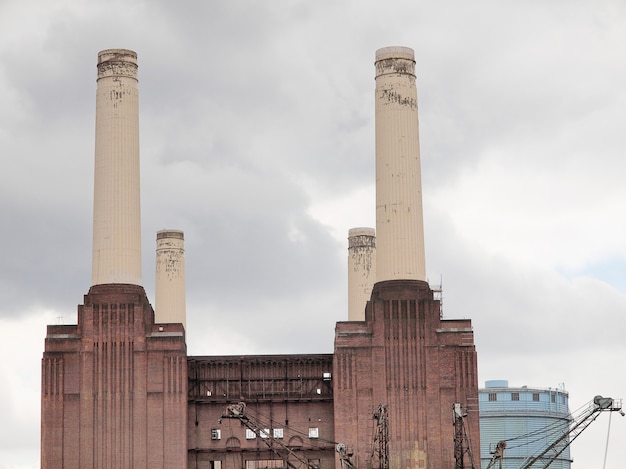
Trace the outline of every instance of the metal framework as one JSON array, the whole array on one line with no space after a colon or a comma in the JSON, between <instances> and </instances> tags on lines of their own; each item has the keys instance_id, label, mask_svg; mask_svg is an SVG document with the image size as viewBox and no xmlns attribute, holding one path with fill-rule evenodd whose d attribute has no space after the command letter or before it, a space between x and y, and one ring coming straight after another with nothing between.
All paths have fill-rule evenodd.
<instances>
[{"instance_id":1,"label":"metal framework","mask_svg":"<svg viewBox=\"0 0 626 469\"><path fill-rule=\"evenodd\" d=\"M373 419L376 420L376 426L374 430L374 435L372 455L371 457L372 461L372 467L379 469L389 469L388 435L388 406L381 403L373 414ZM375 456L377 456L378 462L378 466L373 464L373 460Z\"/></svg>"},{"instance_id":2,"label":"metal framework","mask_svg":"<svg viewBox=\"0 0 626 469\"><path fill-rule=\"evenodd\" d=\"M453 407L454 429L454 445L455 469L466 469L466 455L468 456L471 469L475 469L475 466L471 449L471 445L465 424L465 419L466 415L462 411L462 407L460 403L454 403Z\"/></svg>"},{"instance_id":3,"label":"metal framework","mask_svg":"<svg viewBox=\"0 0 626 469\"><path fill-rule=\"evenodd\" d=\"M544 449L538 453L527 458L519 469L527 469L536 464L543 469L549 467L565 450L592 422L596 420L601 413L607 411L609 412L618 411L623 415L621 400L615 400L611 398L598 395L589 403L585 411L576 417L572 418L570 425L566 431L562 433ZM486 469L493 467L495 463L499 461L499 467L502 468L502 462L504 458L504 452L507 444L505 440L498 442L495 452Z\"/></svg>"},{"instance_id":4,"label":"metal framework","mask_svg":"<svg viewBox=\"0 0 626 469\"><path fill-rule=\"evenodd\" d=\"M295 356L206 357L188 357L189 400L199 402L222 402L226 404L235 400L266 401L279 399L284 401L308 399L313 400L332 400L333 396L331 383L332 355L323 355Z\"/></svg>"},{"instance_id":5,"label":"metal framework","mask_svg":"<svg viewBox=\"0 0 626 469\"><path fill-rule=\"evenodd\" d=\"M304 467L311 469L320 469L315 465L310 463L307 459L293 451L290 447L278 439L274 438L271 432L267 432L257 421L246 414L246 404L242 402L236 404L232 404L227 407L226 411L222 417L225 418L237 418L248 428L253 431L256 435L260 436L262 441L267 445L269 449L285 462L287 466L293 469L297 469ZM296 464L289 460L290 455L300 463Z\"/></svg>"}]
</instances>

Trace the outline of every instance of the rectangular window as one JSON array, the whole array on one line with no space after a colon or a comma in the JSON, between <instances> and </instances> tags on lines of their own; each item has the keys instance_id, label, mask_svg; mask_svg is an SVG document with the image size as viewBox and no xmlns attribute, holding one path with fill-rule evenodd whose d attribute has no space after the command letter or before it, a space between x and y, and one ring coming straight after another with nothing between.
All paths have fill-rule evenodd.
<instances>
[{"instance_id":1,"label":"rectangular window","mask_svg":"<svg viewBox=\"0 0 626 469\"><path fill-rule=\"evenodd\" d=\"M265 439L266 439L269 437L270 433L270 429L266 428L262 430L259 433L260 438Z\"/></svg>"},{"instance_id":2,"label":"rectangular window","mask_svg":"<svg viewBox=\"0 0 626 469\"><path fill-rule=\"evenodd\" d=\"M511 393L511 400L514 401L518 401L520 400L520 396L518 392L515 392Z\"/></svg>"},{"instance_id":3,"label":"rectangular window","mask_svg":"<svg viewBox=\"0 0 626 469\"><path fill-rule=\"evenodd\" d=\"M283 437L283 428L276 428L274 429L273 430L273 437L276 439L282 439Z\"/></svg>"},{"instance_id":4,"label":"rectangular window","mask_svg":"<svg viewBox=\"0 0 626 469\"><path fill-rule=\"evenodd\" d=\"M538 402L539 402L540 398L539 397L539 393L533 393L533 401Z\"/></svg>"},{"instance_id":5,"label":"rectangular window","mask_svg":"<svg viewBox=\"0 0 626 469\"><path fill-rule=\"evenodd\" d=\"M251 440L256 438L256 434L253 430L249 429L246 429L246 438L247 440Z\"/></svg>"},{"instance_id":6,"label":"rectangular window","mask_svg":"<svg viewBox=\"0 0 626 469\"><path fill-rule=\"evenodd\" d=\"M309 428L309 438L319 438L319 429L316 427L313 427Z\"/></svg>"},{"instance_id":7,"label":"rectangular window","mask_svg":"<svg viewBox=\"0 0 626 469\"><path fill-rule=\"evenodd\" d=\"M495 393L489 393L488 398L489 401L497 401L497 394Z\"/></svg>"},{"instance_id":8,"label":"rectangular window","mask_svg":"<svg viewBox=\"0 0 626 469\"><path fill-rule=\"evenodd\" d=\"M282 459L271 459L269 460L249 460L245 461L245 469L286 469L287 465Z\"/></svg>"},{"instance_id":9,"label":"rectangular window","mask_svg":"<svg viewBox=\"0 0 626 469\"><path fill-rule=\"evenodd\" d=\"M551 401L552 403L556 403L556 394L551 394Z\"/></svg>"},{"instance_id":10,"label":"rectangular window","mask_svg":"<svg viewBox=\"0 0 626 469\"><path fill-rule=\"evenodd\" d=\"M220 440L221 438L221 430L219 429L211 429L211 439L214 440Z\"/></svg>"},{"instance_id":11,"label":"rectangular window","mask_svg":"<svg viewBox=\"0 0 626 469\"><path fill-rule=\"evenodd\" d=\"M221 469L222 467L221 461L220 460L216 460L214 461L209 461L209 469Z\"/></svg>"}]
</instances>

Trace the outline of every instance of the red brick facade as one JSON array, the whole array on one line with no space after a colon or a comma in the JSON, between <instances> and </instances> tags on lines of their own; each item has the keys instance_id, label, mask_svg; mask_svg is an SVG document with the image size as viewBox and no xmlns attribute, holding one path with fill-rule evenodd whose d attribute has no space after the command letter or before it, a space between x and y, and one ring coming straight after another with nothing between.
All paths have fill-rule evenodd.
<instances>
[{"instance_id":1,"label":"red brick facade","mask_svg":"<svg viewBox=\"0 0 626 469\"><path fill-rule=\"evenodd\" d=\"M78 326L48 326L42 369L42 467L46 469L87 468L122 468L256 469L269 460L286 459L295 467L340 468L336 445L342 442L353 455L351 460L359 469L381 467L372 452L375 429L373 413L381 404L388 408L388 455L390 469L439 469L454 466L453 403L460 403L468 414L466 421L475 455L479 449L477 360L470 320L441 320L439 303L425 282L395 280L376 284L363 321L340 322L336 324L334 354L219 357L186 357L183 326L176 324L154 324L154 315L142 287L127 285L94 285L79 308ZM247 416L269 435L250 433L244 422L228 413L228 405L245 402ZM288 467L285 462L273 467Z\"/></svg>"},{"instance_id":2,"label":"red brick facade","mask_svg":"<svg viewBox=\"0 0 626 469\"><path fill-rule=\"evenodd\" d=\"M357 467L369 467L373 433L372 413L380 404L388 406L388 445L389 467L406 469L415 468L439 469L455 467L454 452L453 403L461 403L468 415L467 419L472 445L478 455L479 438L477 359L470 320L441 320L439 301L433 299L433 293L426 282L411 280L395 280L377 283L374 287L371 301L367 304L365 322L342 322L337 324L335 337L334 378L335 432L337 441L343 442L354 451L354 461Z\"/></svg>"},{"instance_id":3,"label":"red brick facade","mask_svg":"<svg viewBox=\"0 0 626 469\"><path fill-rule=\"evenodd\" d=\"M335 469L334 423L332 377L332 354L322 355L297 355L222 357L189 357L189 410L188 423L189 469L212 469L221 465L221 469L253 467L255 461L283 458L299 468L311 464L321 469ZM229 417L227 406L239 402L246 402L246 415L272 437L252 434L239 419ZM292 454L280 445L289 446Z\"/></svg>"},{"instance_id":4,"label":"red brick facade","mask_svg":"<svg viewBox=\"0 0 626 469\"><path fill-rule=\"evenodd\" d=\"M187 370L184 330L181 324L154 325L154 313L141 286L113 284L93 286L78 309L78 326L48 326L42 365L42 389L41 466L45 469L94 469L185 468L187 450L186 431Z\"/></svg>"}]
</instances>

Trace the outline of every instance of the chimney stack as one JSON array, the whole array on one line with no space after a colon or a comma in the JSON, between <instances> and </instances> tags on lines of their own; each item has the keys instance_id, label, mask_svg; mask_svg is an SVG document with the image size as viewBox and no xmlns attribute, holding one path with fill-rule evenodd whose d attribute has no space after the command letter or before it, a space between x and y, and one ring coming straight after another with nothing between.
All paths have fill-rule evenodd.
<instances>
[{"instance_id":1,"label":"chimney stack","mask_svg":"<svg viewBox=\"0 0 626 469\"><path fill-rule=\"evenodd\" d=\"M92 285L109 284L113 283L141 285L140 181L139 166L139 132L137 70L137 53L122 49L109 49L98 53L97 72L95 154L92 270Z\"/></svg>"},{"instance_id":2,"label":"chimney stack","mask_svg":"<svg viewBox=\"0 0 626 469\"><path fill-rule=\"evenodd\" d=\"M385 47L376 52L375 126L376 142L376 231L377 255L376 282L391 280L426 280L419 139L417 97L414 53L412 49L404 47Z\"/></svg>"},{"instance_id":3,"label":"chimney stack","mask_svg":"<svg viewBox=\"0 0 626 469\"><path fill-rule=\"evenodd\" d=\"M348 240L349 242L348 252L348 321L361 321L365 320L365 306L371 295L372 289L376 279L376 245L375 230L372 228L353 228L349 230Z\"/></svg>"},{"instance_id":4,"label":"chimney stack","mask_svg":"<svg viewBox=\"0 0 626 469\"><path fill-rule=\"evenodd\" d=\"M157 233L156 262L155 315L155 322L160 323L182 323L186 329L186 305L185 282L184 234L184 232L176 230L162 230Z\"/></svg>"}]
</instances>

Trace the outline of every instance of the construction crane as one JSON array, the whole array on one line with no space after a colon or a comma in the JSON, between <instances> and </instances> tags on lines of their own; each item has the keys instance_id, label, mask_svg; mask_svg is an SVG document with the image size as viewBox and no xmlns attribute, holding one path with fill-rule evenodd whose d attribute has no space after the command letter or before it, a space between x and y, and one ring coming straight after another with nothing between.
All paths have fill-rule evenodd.
<instances>
[{"instance_id":1,"label":"construction crane","mask_svg":"<svg viewBox=\"0 0 626 469\"><path fill-rule=\"evenodd\" d=\"M287 466L293 469L299 469L303 467L310 469L320 469L299 454L295 452L288 446L279 439L275 438L269 431L261 426L257 420L246 413L246 405L243 401L239 403L227 406L226 411L221 418L235 418L241 421L242 424L259 436L272 452L284 461ZM348 449L346 445L342 443L336 443L336 450L339 456L340 464L343 469L355 469L354 465L351 461L352 453ZM289 460L290 457L298 461L298 463Z\"/></svg>"},{"instance_id":2,"label":"construction crane","mask_svg":"<svg viewBox=\"0 0 626 469\"><path fill-rule=\"evenodd\" d=\"M339 456L341 467L343 469L355 469L355 467L351 461L352 453L348 449L346 445L342 443L338 443L336 446L336 450Z\"/></svg>"},{"instance_id":3,"label":"construction crane","mask_svg":"<svg viewBox=\"0 0 626 469\"><path fill-rule=\"evenodd\" d=\"M268 446L268 448L284 461L291 469L299 469L303 467L310 469L319 469L317 466L309 462L306 458L295 452L288 446L279 439L273 437L273 435L261 426L256 420L247 415L246 410L246 404L242 402L236 404L232 404L227 407L226 411L221 418L235 418L240 420L242 424L259 436L264 443ZM288 460L292 456L298 463Z\"/></svg>"},{"instance_id":4,"label":"construction crane","mask_svg":"<svg viewBox=\"0 0 626 469\"><path fill-rule=\"evenodd\" d=\"M373 414L373 419L376 420L376 425L374 435L373 448L371 456L371 460L373 460L376 454L378 457L378 466L372 464L372 467L379 469L389 469L388 438L388 412L387 405L380 404Z\"/></svg>"},{"instance_id":5,"label":"construction crane","mask_svg":"<svg viewBox=\"0 0 626 469\"><path fill-rule=\"evenodd\" d=\"M466 469L466 459L469 459L469 462L471 469L475 469L475 466L471 449L471 444L465 424L465 417L468 415L462 411L462 407L460 403L453 403L453 410L454 434L454 445L455 469Z\"/></svg>"},{"instance_id":6,"label":"construction crane","mask_svg":"<svg viewBox=\"0 0 626 469\"><path fill-rule=\"evenodd\" d=\"M580 434L584 430L603 412L611 412L618 411L623 416L625 415L622 409L622 401L598 395L592 401L588 403L586 410L577 417L572 418L566 431L560 433L547 447L535 454L528 457L518 469L527 469L533 467L540 467L544 469L550 466ZM501 469L507 442L505 439L498 442L492 458L486 468L491 469L498 461Z\"/></svg>"}]
</instances>

